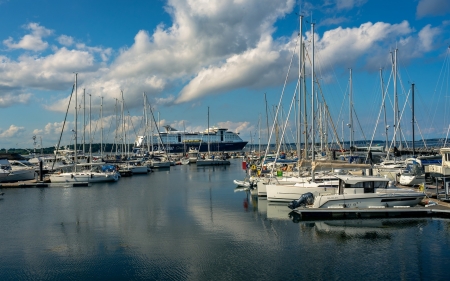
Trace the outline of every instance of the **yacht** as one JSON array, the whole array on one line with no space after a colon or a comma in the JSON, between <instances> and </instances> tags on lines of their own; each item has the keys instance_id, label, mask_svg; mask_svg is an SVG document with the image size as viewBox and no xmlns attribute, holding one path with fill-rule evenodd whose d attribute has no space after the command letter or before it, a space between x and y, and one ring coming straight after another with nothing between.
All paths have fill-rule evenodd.
<instances>
[{"instance_id":1,"label":"yacht","mask_svg":"<svg viewBox=\"0 0 450 281\"><path fill-rule=\"evenodd\" d=\"M35 179L35 171L34 167L30 164L27 165L26 162L15 160L9 160L2 158L0 161L0 182L13 182L31 180Z\"/></svg>"},{"instance_id":2,"label":"yacht","mask_svg":"<svg viewBox=\"0 0 450 281\"><path fill-rule=\"evenodd\" d=\"M314 197L314 202L311 208L360 208L383 207L412 207L417 205L426 195L422 192L418 192L412 189L404 189L391 185L389 179L377 176L364 176L342 175L335 175L339 180L339 185L337 193L332 195L319 195Z\"/></svg>"},{"instance_id":3,"label":"yacht","mask_svg":"<svg viewBox=\"0 0 450 281\"><path fill-rule=\"evenodd\" d=\"M401 185L412 186L425 183L426 177L426 173L425 171L429 165L442 165L442 159L441 155L434 155L432 156L421 156L414 158L408 158L405 160L406 166L402 171L399 178L399 182Z\"/></svg>"}]
</instances>

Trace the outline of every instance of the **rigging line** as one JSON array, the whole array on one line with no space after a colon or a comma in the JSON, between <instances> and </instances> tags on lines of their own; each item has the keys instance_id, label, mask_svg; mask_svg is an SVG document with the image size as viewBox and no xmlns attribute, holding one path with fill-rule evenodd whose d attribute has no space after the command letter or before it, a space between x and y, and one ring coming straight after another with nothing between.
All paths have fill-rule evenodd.
<instances>
[{"instance_id":1,"label":"rigging line","mask_svg":"<svg viewBox=\"0 0 450 281\"><path fill-rule=\"evenodd\" d=\"M433 97L431 103L431 104L435 104L435 102L434 100L436 96L437 89L441 80L441 76L442 77L444 76L444 72L447 67L448 69L449 60L449 56L450 48L447 48L447 52L443 63L437 80L433 95L432 95ZM437 113L437 111L434 111L431 121L426 123L430 123L433 124ZM439 94L438 101L439 101L441 95L441 91ZM443 79L445 78L442 78Z\"/></svg>"},{"instance_id":2,"label":"rigging line","mask_svg":"<svg viewBox=\"0 0 450 281\"><path fill-rule=\"evenodd\" d=\"M369 148L369 152L371 148L373 143L378 125L380 121L381 114L383 111L383 104L385 104L385 100L387 95L387 89L386 87L386 92L384 92L384 89L381 89L382 93L382 100L380 108L375 126L370 143ZM365 160L366 163L368 159L368 155L367 153ZM382 74L381 76L381 81L382 79ZM381 86L380 88L382 88ZM387 154L388 156L388 153Z\"/></svg>"},{"instance_id":3,"label":"rigging line","mask_svg":"<svg viewBox=\"0 0 450 281\"><path fill-rule=\"evenodd\" d=\"M367 143L367 140L361 125L357 114L356 115L356 111L353 104L352 105L352 109L354 113L357 120L357 122L360 128L361 132L363 136L364 141Z\"/></svg>"},{"instance_id":4,"label":"rigging line","mask_svg":"<svg viewBox=\"0 0 450 281\"><path fill-rule=\"evenodd\" d=\"M277 149L276 156L272 167L272 171L275 168L277 159L280 151L281 145L279 145ZM284 123L281 139L282 141L284 138L284 137L286 130L288 122L288 121L287 117L286 120ZM294 95L291 101L290 107L288 113L288 115L289 117L292 110L292 108L296 101L295 96L296 95ZM299 88L299 83L297 81L297 85L295 91L296 93L298 86Z\"/></svg>"},{"instance_id":5,"label":"rigging line","mask_svg":"<svg viewBox=\"0 0 450 281\"><path fill-rule=\"evenodd\" d=\"M326 111L333 129L333 133L336 134L336 139L340 139L339 138L337 134L337 130L336 129L330 113L329 108L325 100L322 89L320 83L316 83L318 84L318 89L320 93L326 109ZM343 146L339 141L338 144L341 150L343 150ZM312 63L311 58L309 57L309 53L306 53L308 59L309 59L310 63ZM314 72L314 75L316 79L316 81L318 81L317 77ZM312 140L313 142L315 141L313 140Z\"/></svg>"},{"instance_id":6,"label":"rigging line","mask_svg":"<svg viewBox=\"0 0 450 281\"><path fill-rule=\"evenodd\" d=\"M279 109L284 95L284 93L287 83L290 71L293 61L294 56L296 51L297 45L299 41L299 36L297 36L297 40L293 50L290 62L283 87L280 99L278 105L276 113L274 119L274 123L273 123L269 137L268 143L263 160L263 164L264 163L268 153L270 145L270 141L272 137L274 129L276 124L276 120L278 115L278 107ZM278 156L279 155L276 155L276 159ZM273 173L273 169L272 167L272 171Z\"/></svg>"},{"instance_id":7,"label":"rigging line","mask_svg":"<svg viewBox=\"0 0 450 281\"><path fill-rule=\"evenodd\" d=\"M53 170L55 164L61 141L63 132L65 127L66 122L68 113L70 107L70 103L74 92L75 86L75 84L73 84L73 87L70 95L69 102L65 115L65 116L62 128L58 142L56 149L56 151L53 163L52 162L52 167L51 169ZM74 159L75 162L78 159ZM76 146L75 149L77 149Z\"/></svg>"}]
</instances>

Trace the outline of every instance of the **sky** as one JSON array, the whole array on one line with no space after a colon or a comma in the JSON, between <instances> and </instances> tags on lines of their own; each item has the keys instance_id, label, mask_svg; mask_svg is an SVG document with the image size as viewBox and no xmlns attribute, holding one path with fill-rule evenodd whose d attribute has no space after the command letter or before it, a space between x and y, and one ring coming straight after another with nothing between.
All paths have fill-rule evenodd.
<instances>
[{"instance_id":1,"label":"sky","mask_svg":"<svg viewBox=\"0 0 450 281\"><path fill-rule=\"evenodd\" d=\"M450 112L447 108L448 59L450 40L450 0L321 0L317 1L289 0L156 0L149 1L125 0L68 1L53 0L0 0L0 148L26 148L55 146L63 130L60 145L73 144L75 124L75 94L70 99L77 72L77 142L99 142L103 123L103 142L113 143L122 106L128 140L132 142L136 136L144 134L144 95L156 121L161 125L170 125L179 130L204 131L209 124L238 132L243 139L252 143L267 143L277 109L277 119L282 129L287 119L285 138L292 141L296 134L295 123L297 112L295 108L291 109L291 100L297 100L296 88L299 74L299 33L306 48L305 70L307 114L310 126L312 113L312 49L314 45L315 107L326 103L330 118L321 134L330 142L338 138L349 141L350 99L353 105L354 140L392 139L394 131L394 83L392 65L394 50L397 54L397 95L402 137L408 140L412 139L412 105L411 83L415 85L415 138L446 138L449 126ZM386 94L386 126L382 109L383 93ZM314 109L315 125L321 124L318 110ZM300 33L300 14L302 18L302 29Z\"/></svg>"}]
</instances>

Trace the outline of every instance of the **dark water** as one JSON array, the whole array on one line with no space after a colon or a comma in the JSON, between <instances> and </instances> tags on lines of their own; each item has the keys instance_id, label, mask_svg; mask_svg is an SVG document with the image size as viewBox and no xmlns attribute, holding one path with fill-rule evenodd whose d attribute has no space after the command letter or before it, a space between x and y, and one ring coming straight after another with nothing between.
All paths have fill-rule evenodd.
<instances>
[{"instance_id":1,"label":"dark water","mask_svg":"<svg viewBox=\"0 0 450 281\"><path fill-rule=\"evenodd\" d=\"M450 261L450 220L436 219L372 220L299 222L289 217L289 210L283 205L272 205L252 197L244 191L236 192L232 179L243 179L244 175L239 160L233 160L230 167L216 167L176 166L167 171L158 171L148 175L123 178L117 183L93 185L89 187L58 187L23 189L3 189L4 199L0 201L0 280L302 280L424 280L447 280Z\"/></svg>"}]
</instances>

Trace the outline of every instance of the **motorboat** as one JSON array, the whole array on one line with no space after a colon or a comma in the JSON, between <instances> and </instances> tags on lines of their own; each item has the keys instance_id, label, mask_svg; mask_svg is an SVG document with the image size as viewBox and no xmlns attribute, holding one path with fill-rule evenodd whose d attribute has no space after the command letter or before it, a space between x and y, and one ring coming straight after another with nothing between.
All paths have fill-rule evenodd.
<instances>
[{"instance_id":1,"label":"motorboat","mask_svg":"<svg viewBox=\"0 0 450 281\"><path fill-rule=\"evenodd\" d=\"M0 182L13 182L31 180L35 179L35 169L31 164L24 162L16 160L10 160L4 159L0 159Z\"/></svg>"},{"instance_id":2,"label":"motorboat","mask_svg":"<svg viewBox=\"0 0 450 281\"><path fill-rule=\"evenodd\" d=\"M288 181L295 182L279 184L280 182L273 181L265 186L268 201L291 201L299 198L303 194L309 192L316 196L326 194L335 194L337 190L339 182L337 175L343 175L358 171L362 174L362 171L371 167L369 164L355 164L337 160L329 160L325 161L318 161L299 163L299 166L311 166L311 171L309 176L287 178Z\"/></svg>"},{"instance_id":3,"label":"motorboat","mask_svg":"<svg viewBox=\"0 0 450 281\"><path fill-rule=\"evenodd\" d=\"M385 160L380 163L374 165L374 174L382 176L388 178L389 180L397 182L398 181L398 177L401 173L406 167L406 164L404 160Z\"/></svg>"},{"instance_id":4,"label":"motorboat","mask_svg":"<svg viewBox=\"0 0 450 281\"><path fill-rule=\"evenodd\" d=\"M378 176L364 176L342 175L335 175L339 180L339 184L337 193L332 195L322 195L314 196L314 201L311 208L366 208L389 207L412 207L417 205L425 196L424 192L419 192L412 189L399 188L393 185L389 179Z\"/></svg>"},{"instance_id":5,"label":"motorboat","mask_svg":"<svg viewBox=\"0 0 450 281\"><path fill-rule=\"evenodd\" d=\"M406 167L401 173L399 178L399 182L401 185L412 186L422 184L426 181L426 174L425 170L427 166L432 165L442 165L442 159L441 155L434 155L432 156L421 156L414 158L409 158L405 160Z\"/></svg>"}]
</instances>

